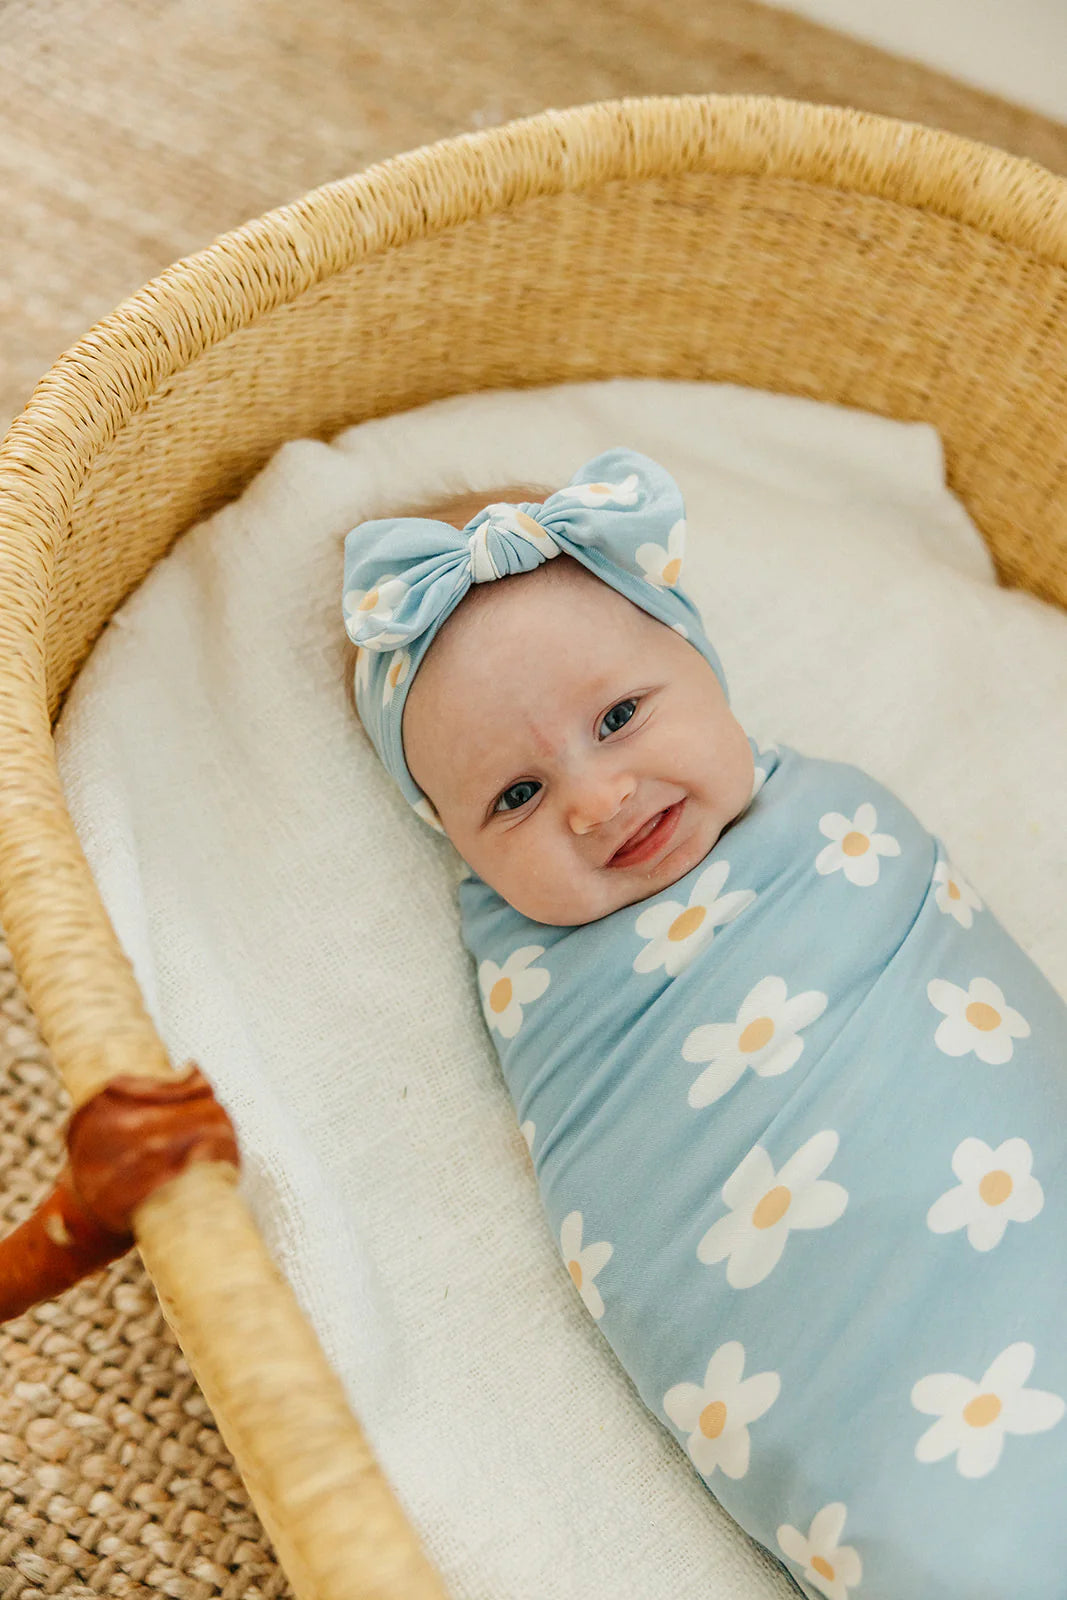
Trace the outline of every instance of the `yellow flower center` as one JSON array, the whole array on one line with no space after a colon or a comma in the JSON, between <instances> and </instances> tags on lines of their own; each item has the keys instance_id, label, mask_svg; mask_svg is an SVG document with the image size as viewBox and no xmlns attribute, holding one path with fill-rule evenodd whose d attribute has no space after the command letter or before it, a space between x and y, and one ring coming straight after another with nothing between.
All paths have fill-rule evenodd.
<instances>
[{"instance_id":1,"label":"yellow flower center","mask_svg":"<svg viewBox=\"0 0 1067 1600\"><path fill-rule=\"evenodd\" d=\"M811 1569L828 1581L834 1581L835 1575L834 1569L821 1555L816 1555L811 1560Z\"/></svg>"},{"instance_id":2,"label":"yellow flower center","mask_svg":"<svg viewBox=\"0 0 1067 1600\"><path fill-rule=\"evenodd\" d=\"M493 986L490 992L489 999L490 1010L498 1014L505 1010L512 1000L513 986L511 980L506 977L501 977Z\"/></svg>"},{"instance_id":3,"label":"yellow flower center","mask_svg":"<svg viewBox=\"0 0 1067 1600\"><path fill-rule=\"evenodd\" d=\"M773 1037L775 1029L773 1021L769 1017L763 1016L749 1023L743 1031L738 1040L738 1047L744 1053L750 1053L760 1050Z\"/></svg>"},{"instance_id":4,"label":"yellow flower center","mask_svg":"<svg viewBox=\"0 0 1067 1600\"><path fill-rule=\"evenodd\" d=\"M587 490L593 493L610 494L613 489L612 485L605 483L593 483L586 486Z\"/></svg>"},{"instance_id":5,"label":"yellow flower center","mask_svg":"<svg viewBox=\"0 0 1067 1600\"><path fill-rule=\"evenodd\" d=\"M702 1411L699 1418L699 1427L702 1434L710 1440L719 1437L723 1431L726 1423L727 1411L726 1405L721 1401L715 1401L708 1404Z\"/></svg>"},{"instance_id":6,"label":"yellow flower center","mask_svg":"<svg viewBox=\"0 0 1067 1600\"><path fill-rule=\"evenodd\" d=\"M662 577L665 584L672 586L676 583L682 566L682 561L680 557L676 557L671 559L663 568Z\"/></svg>"},{"instance_id":7,"label":"yellow flower center","mask_svg":"<svg viewBox=\"0 0 1067 1600\"><path fill-rule=\"evenodd\" d=\"M580 1264L577 1260L573 1259L567 1262L568 1270L577 1289L581 1289L583 1278L582 1270Z\"/></svg>"},{"instance_id":8,"label":"yellow flower center","mask_svg":"<svg viewBox=\"0 0 1067 1600\"><path fill-rule=\"evenodd\" d=\"M536 540L544 540L547 531L528 514L523 512L517 512L515 520L527 535Z\"/></svg>"},{"instance_id":9,"label":"yellow flower center","mask_svg":"<svg viewBox=\"0 0 1067 1600\"><path fill-rule=\"evenodd\" d=\"M990 1031L998 1027L1002 1020L1001 1014L992 1006L983 1002L972 1002L966 1007L965 1016L971 1026L980 1031Z\"/></svg>"},{"instance_id":10,"label":"yellow flower center","mask_svg":"<svg viewBox=\"0 0 1067 1600\"><path fill-rule=\"evenodd\" d=\"M1012 1193L1013 1181L1008 1172L1002 1169L996 1169L985 1174L979 1185L979 1193L983 1201L990 1206L996 1206L1004 1202Z\"/></svg>"},{"instance_id":11,"label":"yellow flower center","mask_svg":"<svg viewBox=\"0 0 1067 1600\"><path fill-rule=\"evenodd\" d=\"M870 840L868 836L858 831L850 831L841 842L842 852L851 857L863 855L870 847Z\"/></svg>"},{"instance_id":12,"label":"yellow flower center","mask_svg":"<svg viewBox=\"0 0 1067 1600\"><path fill-rule=\"evenodd\" d=\"M670 941L677 942L681 941L692 935L701 925L706 915L706 907L699 905L690 907L675 918L668 930L667 936Z\"/></svg>"},{"instance_id":13,"label":"yellow flower center","mask_svg":"<svg viewBox=\"0 0 1067 1600\"><path fill-rule=\"evenodd\" d=\"M752 1215L752 1222L755 1227L762 1230L771 1227L782 1218L790 1205L792 1196L788 1187L778 1185L766 1193L759 1202Z\"/></svg>"},{"instance_id":14,"label":"yellow flower center","mask_svg":"<svg viewBox=\"0 0 1067 1600\"><path fill-rule=\"evenodd\" d=\"M953 880L949 880L947 886L947 891L950 899L956 900L961 898L961 892L958 886Z\"/></svg>"},{"instance_id":15,"label":"yellow flower center","mask_svg":"<svg viewBox=\"0 0 1067 1600\"><path fill-rule=\"evenodd\" d=\"M1002 1403L997 1395L991 1392L978 1395L971 1400L964 1409L962 1415L965 1422L972 1427L979 1428L987 1426L996 1420L1002 1410Z\"/></svg>"},{"instance_id":16,"label":"yellow flower center","mask_svg":"<svg viewBox=\"0 0 1067 1600\"><path fill-rule=\"evenodd\" d=\"M377 587L367 592L360 601L357 609L362 612L372 611L375 607L378 601L379 595L379 590Z\"/></svg>"}]
</instances>

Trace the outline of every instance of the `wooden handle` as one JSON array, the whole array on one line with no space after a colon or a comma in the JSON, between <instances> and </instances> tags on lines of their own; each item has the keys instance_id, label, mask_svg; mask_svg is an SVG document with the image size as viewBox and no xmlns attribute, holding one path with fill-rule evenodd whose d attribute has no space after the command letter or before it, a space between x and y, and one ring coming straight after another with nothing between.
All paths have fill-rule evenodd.
<instances>
[{"instance_id":1,"label":"wooden handle","mask_svg":"<svg viewBox=\"0 0 1067 1600\"><path fill-rule=\"evenodd\" d=\"M194 1161L222 1161L238 1166L239 1157L234 1127L201 1071L193 1064L185 1077L167 1079L121 1076L112 1080L73 1114L67 1129L68 1162L54 1188L35 1213L0 1244L0 1321L5 1321L50 1298L125 1253L133 1244L132 1217L144 1200Z\"/></svg>"}]
</instances>

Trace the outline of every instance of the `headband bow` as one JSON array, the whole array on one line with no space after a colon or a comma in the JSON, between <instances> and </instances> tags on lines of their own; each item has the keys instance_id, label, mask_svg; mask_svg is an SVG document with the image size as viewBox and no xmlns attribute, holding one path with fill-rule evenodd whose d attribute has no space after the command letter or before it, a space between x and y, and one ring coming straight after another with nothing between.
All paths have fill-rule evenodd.
<instances>
[{"instance_id":1,"label":"headband bow","mask_svg":"<svg viewBox=\"0 0 1067 1600\"><path fill-rule=\"evenodd\" d=\"M403 708L411 683L436 633L474 585L526 572L561 554L568 554L632 602L688 639L706 658L726 689L724 674L694 604L678 587L685 542L685 509L679 489L665 469L637 452L619 448L603 453L581 467L568 486L551 495L543 504L488 504L462 530L430 518L391 518L363 523L348 533L345 542L343 613L348 636L359 648L354 681L360 718L384 764L420 817L441 831L434 808L415 783L405 762L401 733Z\"/></svg>"}]
</instances>

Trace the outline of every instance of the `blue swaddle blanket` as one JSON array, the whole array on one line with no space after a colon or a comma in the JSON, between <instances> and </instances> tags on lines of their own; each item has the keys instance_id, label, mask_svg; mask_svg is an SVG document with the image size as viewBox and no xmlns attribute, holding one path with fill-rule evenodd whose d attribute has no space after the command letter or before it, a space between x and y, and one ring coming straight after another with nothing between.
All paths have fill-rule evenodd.
<instances>
[{"instance_id":1,"label":"blue swaddle blanket","mask_svg":"<svg viewBox=\"0 0 1067 1600\"><path fill-rule=\"evenodd\" d=\"M530 1148L548 1219L577 1288L649 1408L670 1428L724 1508L811 1590L832 1600L1052 1600L1067 1593L1067 1291L1067 1006L950 865L946 850L895 796L856 768L754 745L758 792L704 860L667 890L584 926L552 927L525 919L473 873L459 886L464 938L477 963L483 1011Z\"/></svg>"},{"instance_id":2,"label":"blue swaddle blanket","mask_svg":"<svg viewBox=\"0 0 1067 1600\"><path fill-rule=\"evenodd\" d=\"M556 927L528 920L472 871L459 887L464 939L476 961L482 1007L530 1149L550 1224L576 1287L648 1406L672 1432L719 1501L811 1595L843 1600L1051 1600L1067 1597L1067 1005L952 867L945 849L892 793L854 767L753 745L757 779L749 803L699 864L666 889L591 922ZM594 459L541 505L489 504L462 530L426 517L363 523L345 539L345 628L360 648L354 686L363 726L415 812L434 828L443 823L406 766L401 727L406 694L437 632L475 583L499 581L566 554L691 643L726 684L698 610L678 586L685 540L684 504L670 475L638 453L618 448Z\"/></svg>"}]
</instances>

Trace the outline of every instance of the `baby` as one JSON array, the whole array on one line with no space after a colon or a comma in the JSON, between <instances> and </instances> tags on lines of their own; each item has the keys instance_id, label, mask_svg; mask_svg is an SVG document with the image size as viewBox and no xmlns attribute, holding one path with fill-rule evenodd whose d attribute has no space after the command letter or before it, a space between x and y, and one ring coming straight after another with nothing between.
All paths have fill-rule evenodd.
<instances>
[{"instance_id":1,"label":"baby","mask_svg":"<svg viewBox=\"0 0 1067 1600\"><path fill-rule=\"evenodd\" d=\"M574 1284L651 1410L672 1431L724 1508L781 1561L804 1591L837 1600L1052 1600L1067 1593L1066 1287L1062 1265L1067 1183L1067 1006L953 869L944 848L894 795L856 768L753 743L731 714L723 669L680 582L685 526L681 494L666 472L634 451L613 450L589 463L559 492L513 489L355 528L346 541L345 609L360 717L380 756L418 814L449 837L471 870L459 888L464 938L476 962L483 1012L528 1141L547 1213Z\"/></svg>"}]
</instances>

